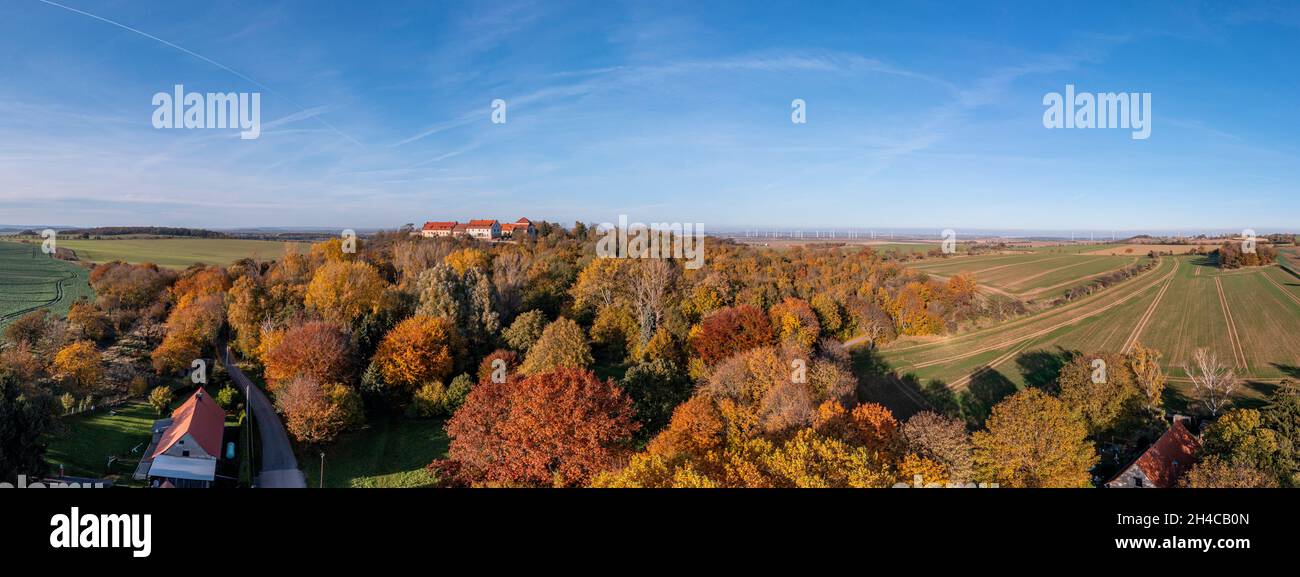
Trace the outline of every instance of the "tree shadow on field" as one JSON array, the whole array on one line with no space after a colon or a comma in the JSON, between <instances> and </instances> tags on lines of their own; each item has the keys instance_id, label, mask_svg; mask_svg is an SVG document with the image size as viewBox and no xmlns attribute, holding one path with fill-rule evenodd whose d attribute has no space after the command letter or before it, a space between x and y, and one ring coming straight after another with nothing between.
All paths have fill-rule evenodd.
<instances>
[{"instance_id":1,"label":"tree shadow on field","mask_svg":"<svg viewBox=\"0 0 1300 577\"><path fill-rule=\"evenodd\" d=\"M1218 265L1216 256L1212 255L1202 255L1194 257L1190 259L1190 264L1197 266L1201 266L1209 268L1217 268Z\"/></svg>"},{"instance_id":2,"label":"tree shadow on field","mask_svg":"<svg viewBox=\"0 0 1300 577\"><path fill-rule=\"evenodd\" d=\"M1166 386L1161 396L1163 405L1166 411L1172 414L1191 415L1199 409L1196 399L1190 395L1191 389L1190 385L1176 387L1171 383L1167 382Z\"/></svg>"},{"instance_id":3,"label":"tree shadow on field","mask_svg":"<svg viewBox=\"0 0 1300 577\"><path fill-rule=\"evenodd\" d=\"M1293 365L1282 363L1272 363L1273 366L1289 377L1295 379L1300 379L1300 366Z\"/></svg>"},{"instance_id":4,"label":"tree shadow on field","mask_svg":"<svg viewBox=\"0 0 1300 577\"><path fill-rule=\"evenodd\" d=\"M959 400L962 414L970 428L981 428L991 413L993 407L1004 398L1018 391L1017 386L999 372L986 366L978 368L972 373L970 382L966 390L960 394Z\"/></svg>"},{"instance_id":5,"label":"tree shadow on field","mask_svg":"<svg viewBox=\"0 0 1300 577\"><path fill-rule=\"evenodd\" d=\"M1058 380L1061 370L1079 353L1058 346L1055 351L1043 350L1037 350L1020 354L1015 361L1027 386L1040 389L1053 394L1059 394Z\"/></svg>"},{"instance_id":6,"label":"tree shadow on field","mask_svg":"<svg viewBox=\"0 0 1300 577\"><path fill-rule=\"evenodd\" d=\"M961 404L955 392L944 381L933 379L924 386L922 393L930 404L930 409L936 412L952 418L960 418L962 414Z\"/></svg>"},{"instance_id":7,"label":"tree shadow on field","mask_svg":"<svg viewBox=\"0 0 1300 577\"><path fill-rule=\"evenodd\" d=\"M878 351L869 347L858 347L851 350L851 365L858 382L857 393L859 401L879 403L889 409L900 422L918 412L930 409L928 398L915 376L910 374L901 376L882 359Z\"/></svg>"},{"instance_id":8,"label":"tree shadow on field","mask_svg":"<svg viewBox=\"0 0 1300 577\"><path fill-rule=\"evenodd\" d=\"M1243 394L1240 393L1236 394L1232 404L1232 408L1245 408L1260 409L1266 406L1279 386L1278 384L1255 381L1244 379L1240 388L1250 392Z\"/></svg>"}]
</instances>

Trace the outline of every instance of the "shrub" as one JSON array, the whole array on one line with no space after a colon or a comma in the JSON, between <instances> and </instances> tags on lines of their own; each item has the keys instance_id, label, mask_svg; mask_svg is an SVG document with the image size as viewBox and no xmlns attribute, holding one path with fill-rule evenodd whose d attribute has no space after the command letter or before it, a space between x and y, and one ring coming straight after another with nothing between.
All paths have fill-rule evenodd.
<instances>
[{"instance_id":1,"label":"shrub","mask_svg":"<svg viewBox=\"0 0 1300 577\"><path fill-rule=\"evenodd\" d=\"M214 398L217 404L224 409L229 410L235 405L238 397L238 391L229 384L218 391Z\"/></svg>"},{"instance_id":2,"label":"shrub","mask_svg":"<svg viewBox=\"0 0 1300 577\"><path fill-rule=\"evenodd\" d=\"M160 386L153 389L150 393L148 399L149 403L157 412L159 416L164 415L170 407L173 397L172 391L167 386Z\"/></svg>"}]
</instances>

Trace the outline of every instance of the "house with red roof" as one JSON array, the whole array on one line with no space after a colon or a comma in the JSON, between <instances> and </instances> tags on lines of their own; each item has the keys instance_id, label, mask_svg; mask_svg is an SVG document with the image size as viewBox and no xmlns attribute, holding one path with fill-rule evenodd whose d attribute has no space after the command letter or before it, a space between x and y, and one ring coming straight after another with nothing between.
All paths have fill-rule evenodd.
<instances>
[{"instance_id":1,"label":"house with red roof","mask_svg":"<svg viewBox=\"0 0 1300 577\"><path fill-rule=\"evenodd\" d=\"M458 223L455 221L449 221L437 222L431 221L424 224L420 234L424 237L439 237L452 236Z\"/></svg>"},{"instance_id":2,"label":"house with red roof","mask_svg":"<svg viewBox=\"0 0 1300 577\"><path fill-rule=\"evenodd\" d=\"M1201 441L1185 425L1186 417L1176 416L1172 425L1157 441L1132 463L1104 485L1108 488L1173 488L1179 479L1196 463Z\"/></svg>"},{"instance_id":3,"label":"house with red roof","mask_svg":"<svg viewBox=\"0 0 1300 577\"><path fill-rule=\"evenodd\" d=\"M475 219L465 223L460 223L456 221L432 221L426 222L418 233L412 232L426 238L460 236L469 236L477 239L492 240L503 238L512 238L519 239L527 237L531 238L537 236L537 228L528 218L521 218L514 223L502 223L493 219Z\"/></svg>"},{"instance_id":4,"label":"house with red roof","mask_svg":"<svg viewBox=\"0 0 1300 577\"><path fill-rule=\"evenodd\" d=\"M466 227L466 231L471 237L490 240L500 238L502 229L500 223L496 220L471 220Z\"/></svg>"},{"instance_id":5,"label":"house with red roof","mask_svg":"<svg viewBox=\"0 0 1300 577\"><path fill-rule=\"evenodd\" d=\"M156 422L155 431L160 432L156 442L151 443L145 457L151 460L147 475L153 487L168 484L177 487L209 487L215 481L217 464L220 457L225 423L225 411L201 388L172 413L171 419Z\"/></svg>"},{"instance_id":6,"label":"house with red roof","mask_svg":"<svg viewBox=\"0 0 1300 577\"><path fill-rule=\"evenodd\" d=\"M513 223L505 223L501 225L501 231L503 236L516 239L521 239L527 237L531 238L536 236L537 232L536 228L528 218L521 218Z\"/></svg>"}]
</instances>

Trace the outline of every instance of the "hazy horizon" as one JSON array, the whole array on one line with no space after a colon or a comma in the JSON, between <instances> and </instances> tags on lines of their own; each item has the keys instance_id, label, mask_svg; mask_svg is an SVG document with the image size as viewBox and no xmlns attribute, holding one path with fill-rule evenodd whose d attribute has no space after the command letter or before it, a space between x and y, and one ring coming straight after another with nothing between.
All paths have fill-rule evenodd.
<instances>
[{"instance_id":1,"label":"hazy horizon","mask_svg":"<svg viewBox=\"0 0 1300 577\"><path fill-rule=\"evenodd\" d=\"M1141 236L1162 237L1182 237L1240 235L1243 231L1229 228L1212 227L1199 229L1066 230L1060 229L1019 229L975 228L956 230L958 240L991 238L1038 239L1106 242ZM850 227L822 228L739 226L709 227L707 223L703 223L705 234L730 237L743 237L749 233L758 238L775 234L778 238L803 233L805 240L816 240L819 234L833 234L840 239L887 241L895 237L905 240L942 240L944 230L933 227ZM18 224L0 223L0 233L13 233L21 229L51 228L57 230L148 227L194 228L225 233L290 232L312 232L331 233L349 228L340 226L188 227L182 227L164 224L123 225L111 224L80 226L44 223L36 224ZM418 230L421 222L379 227L363 227L351 229L361 234L396 230L407 224L413 224ZM1252 229L1258 235L1281 234L1297 234L1297 228L1264 228ZM606 223L592 221L583 224L599 226ZM555 222L570 228L574 222Z\"/></svg>"}]
</instances>

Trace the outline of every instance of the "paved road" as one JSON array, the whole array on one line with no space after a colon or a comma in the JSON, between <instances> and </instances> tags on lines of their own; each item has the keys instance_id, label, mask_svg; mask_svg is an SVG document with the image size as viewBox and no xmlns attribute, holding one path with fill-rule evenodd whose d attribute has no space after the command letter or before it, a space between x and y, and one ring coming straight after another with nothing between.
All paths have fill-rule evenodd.
<instances>
[{"instance_id":1,"label":"paved road","mask_svg":"<svg viewBox=\"0 0 1300 577\"><path fill-rule=\"evenodd\" d=\"M231 377L241 390L247 391L253 418L256 423L261 441L260 453L261 469L256 475L253 487L266 488L306 488L305 477L299 469L286 431L270 400L261 389L252 383L230 360L231 354L225 343L221 343L220 348L224 364Z\"/></svg>"}]
</instances>

